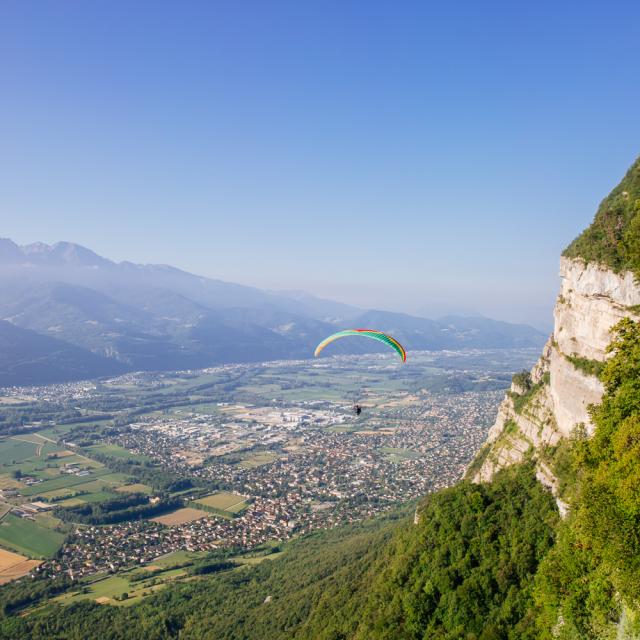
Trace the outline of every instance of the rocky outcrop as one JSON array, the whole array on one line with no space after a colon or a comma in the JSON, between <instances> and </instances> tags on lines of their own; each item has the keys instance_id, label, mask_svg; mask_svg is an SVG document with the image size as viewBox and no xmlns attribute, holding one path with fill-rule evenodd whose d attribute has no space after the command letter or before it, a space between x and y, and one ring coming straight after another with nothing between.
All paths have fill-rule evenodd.
<instances>
[{"instance_id":1,"label":"rocky outcrop","mask_svg":"<svg viewBox=\"0 0 640 640\"><path fill-rule=\"evenodd\" d=\"M597 377L584 373L569 358L603 362L607 356L607 347L611 339L610 330L625 316L634 315L634 307L640 304L640 289L632 273L617 274L596 264L585 264L581 259L560 258L561 291L554 309L553 351L551 355L551 391L558 428L563 436L568 436L576 424L583 423L590 432L591 424L588 412L589 405L599 402L603 389Z\"/></svg>"},{"instance_id":2,"label":"rocky outcrop","mask_svg":"<svg viewBox=\"0 0 640 640\"><path fill-rule=\"evenodd\" d=\"M575 354L588 359L603 360L606 356L606 350L611 338L610 330L617 322L631 313L630 309L640 304L640 288L632 272L619 274L595 264L585 264L581 259L570 259L563 257L560 261L561 290L554 311L554 338L561 352L571 355Z\"/></svg>"},{"instance_id":3,"label":"rocky outcrop","mask_svg":"<svg viewBox=\"0 0 640 640\"><path fill-rule=\"evenodd\" d=\"M545 450L570 435L577 425L583 425L589 434L592 430L588 407L602 398L603 386L596 374L599 364L607 358L607 347L611 339L610 329L626 316L636 316L640 307L640 287L631 272L619 274L598 265L563 257L560 264L561 288L554 310L554 330L531 374L529 384L514 383L500 407L496 420L478 457L469 467L467 476L475 482L490 481L497 470L531 457L537 462L537 478L556 495L560 514L566 514L568 507L559 497L559 484L545 461Z\"/></svg>"},{"instance_id":4,"label":"rocky outcrop","mask_svg":"<svg viewBox=\"0 0 640 640\"><path fill-rule=\"evenodd\" d=\"M554 345L550 360L550 379L549 392L552 401L553 411L559 434L564 437L570 436L572 431L577 424L584 424L588 432L591 432L591 421L588 411L589 405L598 403L602 396L602 384L596 376L583 373Z\"/></svg>"}]
</instances>

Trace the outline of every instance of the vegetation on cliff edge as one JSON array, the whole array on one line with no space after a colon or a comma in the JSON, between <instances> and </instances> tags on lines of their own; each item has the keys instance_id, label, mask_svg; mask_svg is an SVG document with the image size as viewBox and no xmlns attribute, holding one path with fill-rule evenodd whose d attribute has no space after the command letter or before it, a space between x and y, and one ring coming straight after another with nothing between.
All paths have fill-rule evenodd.
<instances>
[{"instance_id":1,"label":"vegetation on cliff edge","mask_svg":"<svg viewBox=\"0 0 640 640\"><path fill-rule=\"evenodd\" d=\"M631 167L623 179L602 202L591 225L568 246L563 253L565 257L582 259L588 263L593 262L601 264L619 272L630 270L640 277L640 157Z\"/></svg>"}]
</instances>

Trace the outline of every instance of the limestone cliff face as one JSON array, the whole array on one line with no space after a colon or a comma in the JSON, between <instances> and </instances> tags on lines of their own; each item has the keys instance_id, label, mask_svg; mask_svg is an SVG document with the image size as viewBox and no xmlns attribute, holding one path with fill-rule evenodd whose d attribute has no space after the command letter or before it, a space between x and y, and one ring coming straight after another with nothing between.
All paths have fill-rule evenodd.
<instances>
[{"instance_id":1,"label":"limestone cliff face","mask_svg":"<svg viewBox=\"0 0 640 640\"><path fill-rule=\"evenodd\" d=\"M561 439L569 436L576 425L583 424L589 434L593 430L588 411L589 405L600 402L603 391L602 384L593 372L607 356L606 348L611 339L610 330L624 316L635 317L640 305L640 286L630 272L619 274L601 266L563 257L560 263L561 289L554 309L554 330L531 374L530 379L524 386L514 383L503 402L485 445L468 469L467 476L475 482L489 481L497 470L531 456L537 461L537 478L558 496L558 484L544 459L545 447L556 445ZM566 512L567 506L558 498L560 512Z\"/></svg>"}]
</instances>

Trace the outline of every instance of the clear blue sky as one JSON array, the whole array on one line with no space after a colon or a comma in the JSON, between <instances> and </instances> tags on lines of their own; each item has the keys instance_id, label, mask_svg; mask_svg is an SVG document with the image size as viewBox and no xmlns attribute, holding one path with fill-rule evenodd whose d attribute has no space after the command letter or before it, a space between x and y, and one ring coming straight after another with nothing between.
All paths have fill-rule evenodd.
<instances>
[{"instance_id":1,"label":"clear blue sky","mask_svg":"<svg viewBox=\"0 0 640 640\"><path fill-rule=\"evenodd\" d=\"M640 152L640 4L636 2L242 2L36 2L8 0L0 4L0 233L19 242L73 240L113 259L167 263L209 276L270 288L295 288L363 305L434 315L466 309L511 320L548 321L557 286L558 254L590 221L597 205Z\"/></svg>"}]
</instances>

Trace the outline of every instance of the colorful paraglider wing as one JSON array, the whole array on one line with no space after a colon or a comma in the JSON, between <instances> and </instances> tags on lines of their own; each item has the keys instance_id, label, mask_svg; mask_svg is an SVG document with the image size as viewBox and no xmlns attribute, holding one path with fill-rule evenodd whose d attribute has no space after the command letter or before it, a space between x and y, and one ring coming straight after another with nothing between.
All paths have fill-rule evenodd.
<instances>
[{"instance_id":1,"label":"colorful paraglider wing","mask_svg":"<svg viewBox=\"0 0 640 640\"><path fill-rule=\"evenodd\" d=\"M317 357L326 346L332 342L338 339L349 336L358 336L370 338L386 344L395 350L404 362L406 361L406 351L399 342L389 335L376 330L366 329L349 329L334 333L321 342L316 348L314 355Z\"/></svg>"}]
</instances>

